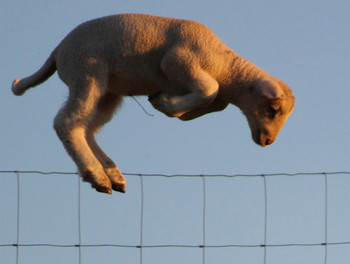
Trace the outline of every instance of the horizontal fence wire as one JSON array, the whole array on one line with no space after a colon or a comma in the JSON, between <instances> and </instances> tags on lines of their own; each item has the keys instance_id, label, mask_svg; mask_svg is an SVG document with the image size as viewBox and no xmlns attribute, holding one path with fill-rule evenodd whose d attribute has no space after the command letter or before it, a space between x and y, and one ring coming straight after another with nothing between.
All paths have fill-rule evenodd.
<instances>
[{"instance_id":1,"label":"horizontal fence wire","mask_svg":"<svg viewBox=\"0 0 350 264\"><path fill-rule=\"evenodd\" d=\"M21 191L20 184L20 174L58 175L79 175L75 172L64 172L54 171L50 172L38 171L34 171L0 170L0 174L13 174L17 176L17 232L16 243L0 244L0 247L16 247L16 264L20 263L19 258L19 248L23 247L42 247L65 248L79 248L79 264L81 263L81 248L104 248L108 247L121 248L134 248L140 250L140 264L142 264L143 260L142 249L151 248L197 248L202 249L202 263L205 264L205 248L264 248L264 256L263 263L267 264L267 248L300 247L325 247L324 263L327 264L328 254L328 246L350 245L350 241L328 242L328 176L333 175L350 175L350 171L326 172L315 172L279 173L257 174L176 174L172 175L156 173L152 174L138 173L131 173L125 172L124 175L140 178L140 193L141 197L140 212L140 244L106 244L102 243L90 244L85 244L81 242L81 196L80 177L78 176L78 192L77 196L78 224L78 244L71 243L65 244L37 243L20 243L20 195ZM143 236L144 196L144 186L143 182L145 177L156 177L173 178L177 177L190 178L202 178L202 190L203 194L202 201L202 244L198 245L190 244L144 244ZM228 244L212 245L206 242L206 183L205 178L222 177L226 178L245 177L259 177L263 178L264 194L264 244ZM314 176L316 175L324 177L324 201L325 205L324 210L324 241L317 243L287 243L275 244L267 243L268 239L268 232L267 228L268 218L268 183L267 178L272 177L279 177L284 176L288 177L301 176Z\"/></svg>"},{"instance_id":2,"label":"horizontal fence wire","mask_svg":"<svg viewBox=\"0 0 350 264\"><path fill-rule=\"evenodd\" d=\"M80 247L84 248L99 247L105 247L128 248L138 248L136 249L143 248L249 248L272 247L303 247L307 246L312 247L325 246L329 246L350 245L350 241L345 242L313 243L301 243L279 244L234 244L212 245L208 244L202 245L177 244L170 244L148 245L133 245L111 244L63 244L37 243L29 244L31 243L23 244L0 244L0 247L46 247L69 248L76 248Z\"/></svg>"},{"instance_id":3,"label":"horizontal fence wire","mask_svg":"<svg viewBox=\"0 0 350 264\"><path fill-rule=\"evenodd\" d=\"M225 177L229 178L236 177L259 177L290 176L304 176L327 175L339 175L341 174L350 175L350 171L338 171L334 172L307 172L287 173L283 172L279 173L274 173L252 174L172 174L150 173L135 173L123 172L123 175L130 176L134 176L138 177L143 176L147 177L154 176L169 178L174 177L192 177L196 178L201 177ZM0 170L0 174L10 173L31 174L54 175L78 175L78 172L68 172L50 171L48 172L32 170L19 170L21 171L13 170Z\"/></svg>"}]
</instances>

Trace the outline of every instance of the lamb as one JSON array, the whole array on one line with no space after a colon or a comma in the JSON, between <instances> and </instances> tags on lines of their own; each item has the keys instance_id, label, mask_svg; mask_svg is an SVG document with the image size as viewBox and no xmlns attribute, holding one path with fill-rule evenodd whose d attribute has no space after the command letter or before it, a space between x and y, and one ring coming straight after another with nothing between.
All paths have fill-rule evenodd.
<instances>
[{"instance_id":1,"label":"lamb","mask_svg":"<svg viewBox=\"0 0 350 264\"><path fill-rule=\"evenodd\" d=\"M92 20L82 24L69 33L53 51L42 67L34 74L21 80L17 79L12 83L12 90L15 95L21 95L28 89L44 82L57 71L60 78L69 88L69 98L54 119L54 127L67 152L75 162L84 181L89 182L97 191L110 194L113 190L125 193L126 180L115 164L104 152L95 141L95 135L104 124L110 121L118 105L120 105L124 96L147 96L154 108L170 117L176 117L182 120L191 120L211 112L220 111L232 104L241 109L248 121L254 142L264 147L273 143L282 127L294 108L295 100L291 89L282 81L272 76L240 56L227 47L208 27L193 21L139 14L120 14Z\"/></svg>"}]
</instances>

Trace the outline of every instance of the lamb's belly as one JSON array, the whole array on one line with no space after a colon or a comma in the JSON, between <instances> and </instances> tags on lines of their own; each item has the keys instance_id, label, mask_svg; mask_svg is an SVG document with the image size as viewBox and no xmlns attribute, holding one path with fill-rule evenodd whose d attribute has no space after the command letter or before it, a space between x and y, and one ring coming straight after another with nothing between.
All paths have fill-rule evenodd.
<instances>
[{"instance_id":1,"label":"lamb's belly","mask_svg":"<svg viewBox=\"0 0 350 264\"><path fill-rule=\"evenodd\" d=\"M147 80L134 79L117 76L113 76L109 78L108 91L109 92L116 94L125 96L138 95L149 95L159 91L163 90L163 87L155 82L154 82Z\"/></svg>"}]
</instances>

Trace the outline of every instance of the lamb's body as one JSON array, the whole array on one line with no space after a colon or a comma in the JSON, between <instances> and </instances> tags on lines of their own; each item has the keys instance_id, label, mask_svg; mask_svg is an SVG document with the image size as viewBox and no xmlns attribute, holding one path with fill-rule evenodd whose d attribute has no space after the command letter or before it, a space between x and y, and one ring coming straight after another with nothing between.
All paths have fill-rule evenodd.
<instances>
[{"instance_id":1,"label":"lamb's body","mask_svg":"<svg viewBox=\"0 0 350 264\"><path fill-rule=\"evenodd\" d=\"M18 95L23 94L25 90L44 81L57 70L59 77L66 83L70 90L70 97L55 119L55 128L65 147L76 163L84 179L90 182L98 191L109 192L111 187L118 191L125 191L125 180L111 159L106 156L95 141L94 135L102 125L110 120L114 111L124 95L147 95L155 108L169 116L176 116L183 120L189 120L210 112L223 110L230 102L240 107L248 119L255 142L264 146L273 142L283 124L291 112L294 105L294 97L287 85L263 71L239 56L225 45L213 32L204 25L191 21L135 14L126 14L106 17L86 22L75 29L58 45L42 68L36 73L22 80L16 80L13 85L13 92ZM267 118L266 105L274 107L274 118Z\"/></svg>"},{"instance_id":2,"label":"lamb's body","mask_svg":"<svg viewBox=\"0 0 350 264\"><path fill-rule=\"evenodd\" d=\"M59 76L69 85L72 71L85 77L88 66L93 72L97 67L106 66L109 72L109 92L125 95L148 95L160 91L167 91L174 94L173 88L176 80L181 84L192 78L189 74L200 68L207 72L217 81L223 84L231 72L233 60L239 58L236 53L227 47L210 29L203 25L193 21L143 15L117 15L89 21L79 26L74 30L63 40L54 54ZM161 65L165 55L178 58L170 63L177 65ZM172 67L177 71L171 75L163 72L165 67ZM176 92L186 93L188 88L180 87L176 84ZM169 80L172 76L175 80Z\"/></svg>"}]
</instances>

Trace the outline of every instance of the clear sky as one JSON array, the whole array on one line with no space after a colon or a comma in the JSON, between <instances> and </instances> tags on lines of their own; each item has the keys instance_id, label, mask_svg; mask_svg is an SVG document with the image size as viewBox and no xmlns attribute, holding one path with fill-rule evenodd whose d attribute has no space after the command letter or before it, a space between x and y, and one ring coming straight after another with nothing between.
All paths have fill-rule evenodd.
<instances>
[{"instance_id":1,"label":"clear sky","mask_svg":"<svg viewBox=\"0 0 350 264\"><path fill-rule=\"evenodd\" d=\"M246 120L237 107L231 106L222 112L211 114L189 122L168 118L153 108L144 96L137 99L153 117L146 115L133 99L127 98L115 117L99 134L98 141L123 172L136 173L189 174L245 174L350 171L350 90L349 86L350 60L350 1L344 0L231 1L186 0L168 1L155 0L139 1L49 1L45 0L25 1L2 1L0 11L0 170L31 170L76 172L76 167L65 152L52 127L52 120L67 96L67 89L56 75L40 86L30 90L22 97L14 97L9 89L13 79L28 76L36 71L66 34L79 24L87 20L107 15L128 12L143 13L196 20L210 27L225 43L239 54L290 85L296 97L296 108L273 145L262 149L252 141ZM210 245L239 244L264 244L264 200L263 177L226 178L218 177L206 179L206 243ZM178 178L144 177L144 244L183 244L198 245L202 243L202 178ZM20 244L42 243L77 244L77 175L21 175L21 211ZM279 177L268 177L269 218L267 244L296 243L321 243L324 239L324 175L315 176ZM114 193L110 196L97 193L86 183L82 183L81 226L83 244L115 244L138 245L140 240L140 178L127 175L127 194ZM350 175L328 175L329 207L328 236L329 242L350 241ZM0 177L0 244L16 244L16 174L2 173ZM278 247L267 249L267 264L324 263L324 247ZM19 263L78 263L76 248L24 247L20 249ZM202 250L197 248L153 248L143 250L143 263L202 263ZM139 263L139 250L133 248L82 248L82 263ZM263 248L221 248L206 250L206 263L263 263ZM350 259L350 245L328 246L328 264L344 263ZM0 263L16 263L15 247L0 247Z\"/></svg>"}]
</instances>

